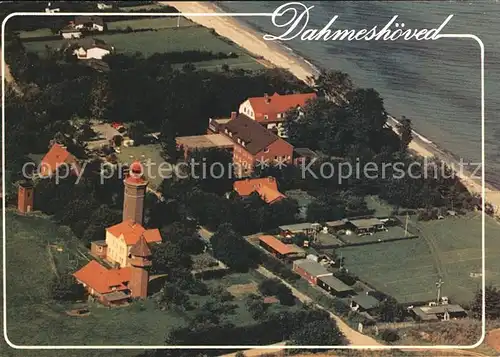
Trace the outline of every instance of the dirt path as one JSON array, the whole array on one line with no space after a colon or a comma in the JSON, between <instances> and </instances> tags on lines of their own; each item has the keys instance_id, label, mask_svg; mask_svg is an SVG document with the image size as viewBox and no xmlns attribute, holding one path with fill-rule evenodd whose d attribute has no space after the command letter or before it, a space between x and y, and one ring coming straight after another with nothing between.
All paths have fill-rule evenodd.
<instances>
[{"instance_id":1,"label":"dirt path","mask_svg":"<svg viewBox=\"0 0 500 357\"><path fill-rule=\"evenodd\" d=\"M330 317L336 321L337 325L341 331L349 341L351 345L360 346L382 346L382 344L371 337L362 334L356 331L346 324L342 319L318 304L315 304L316 307L326 311L330 314ZM298 290L282 279L278 277L268 270L261 266L256 270L266 277L279 279L280 281L291 289L294 296L295 296L301 301L305 303L314 303L312 299Z\"/></svg>"}]
</instances>

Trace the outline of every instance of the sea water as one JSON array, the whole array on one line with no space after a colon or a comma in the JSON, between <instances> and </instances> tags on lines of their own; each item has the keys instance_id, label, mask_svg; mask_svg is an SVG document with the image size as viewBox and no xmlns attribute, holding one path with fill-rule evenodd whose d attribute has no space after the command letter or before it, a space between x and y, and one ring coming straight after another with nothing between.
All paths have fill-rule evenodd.
<instances>
[{"instance_id":1,"label":"sea water","mask_svg":"<svg viewBox=\"0 0 500 357\"><path fill-rule=\"evenodd\" d=\"M409 41L399 40L395 42L329 41L302 41L296 38L283 44L318 67L340 70L349 74L357 86L375 88L383 96L387 111L397 118L403 115L411 119L417 132L466 162L476 163L481 161L481 115L480 46L472 39L447 39L432 41ZM442 32L452 34L475 34L482 40L485 46L485 110L486 114L485 127L486 181L500 188L500 47L498 43L500 31L500 1L384 2L359 1L347 2L332 2L302 1L307 5L314 5L309 22L310 28L323 28L335 14L339 16L333 27L343 29L359 29L387 23L395 15L399 15L398 21L405 23L407 28L432 28L438 26L450 13L455 15ZM225 1L216 4L227 12L272 12L284 2ZM262 32L278 35L282 32L274 27L270 18L263 17L239 18Z\"/></svg>"}]
</instances>

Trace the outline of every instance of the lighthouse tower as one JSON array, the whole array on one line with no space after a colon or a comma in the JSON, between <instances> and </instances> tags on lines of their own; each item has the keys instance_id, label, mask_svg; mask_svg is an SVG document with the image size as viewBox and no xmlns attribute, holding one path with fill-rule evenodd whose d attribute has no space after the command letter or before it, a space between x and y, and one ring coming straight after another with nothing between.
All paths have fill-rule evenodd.
<instances>
[{"instance_id":1,"label":"lighthouse tower","mask_svg":"<svg viewBox=\"0 0 500 357\"><path fill-rule=\"evenodd\" d=\"M141 163L137 161L130 165L129 172L124 181L124 192L123 221L130 220L138 224L143 225L144 211L144 199L146 192L148 182L144 177Z\"/></svg>"},{"instance_id":2,"label":"lighthouse tower","mask_svg":"<svg viewBox=\"0 0 500 357\"><path fill-rule=\"evenodd\" d=\"M148 269L151 265L151 252L146 241L142 235L135 245L131 247L129 262L131 265L131 275L129 283L129 287L132 297L139 298L146 298L149 278L149 274Z\"/></svg>"}]
</instances>

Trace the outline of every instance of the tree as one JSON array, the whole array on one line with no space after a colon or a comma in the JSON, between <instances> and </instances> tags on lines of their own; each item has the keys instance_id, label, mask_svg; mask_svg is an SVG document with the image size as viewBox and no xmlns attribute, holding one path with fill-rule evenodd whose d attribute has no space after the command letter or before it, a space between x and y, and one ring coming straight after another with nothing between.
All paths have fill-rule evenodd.
<instances>
[{"instance_id":1,"label":"tree","mask_svg":"<svg viewBox=\"0 0 500 357\"><path fill-rule=\"evenodd\" d=\"M323 70L318 77L313 80L315 84L317 89L327 98L331 100L337 101L341 103L346 101L346 94L353 90L353 84L350 76L346 73L339 71L330 70L328 71Z\"/></svg>"},{"instance_id":2,"label":"tree","mask_svg":"<svg viewBox=\"0 0 500 357\"><path fill-rule=\"evenodd\" d=\"M143 143L147 130L146 126L143 121L139 121L131 123L128 129L128 133L131 139L134 140L135 145L139 145Z\"/></svg>"},{"instance_id":3,"label":"tree","mask_svg":"<svg viewBox=\"0 0 500 357\"><path fill-rule=\"evenodd\" d=\"M100 119L107 119L108 112L112 104L111 97L111 88L109 80L106 76L97 76L92 85L92 89L90 93L90 111L93 118Z\"/></svg>"},{"instance_id":4,"label":"tree","mask_svg":"<svg viewBox=\"0 0 500 357\"><path fill-rule=\"evenodd\" d=\"M263 299L259 296L254 294L250 294L247 298L246 301L246 305L254 320L260 320L266 316L267 305L264 303Z\"/></svg>"},{"instance_id":5,"label":"tree","mask_svg":"<svg viewBox=\"0 0 500 357\"><path fill-rule=\"evenodd\" d=\"M280 280L272 278L263 280L258 287L262 295L269 296L275 296L279 299L281 304L286 305L295 305L295 298L292 293L291 289L281 282Z\"/></svg>"},{"instance_id":6,"label":"tree","mask_svg":"<svg viewBox=\"0 0 500 357\"><path fill-rule=\"evenodd\" d=\"M400 322L404 320L405 316L405 311L404 307L399 304L395 299L391 297L387 297L381 302L379 304L374 311L374 316L376 316L378 321L385 322Z\"/></svg>"},{"instance_id":7,"label":"tree","mask_svg":"<svg viewBox=\"0 0 500 357\"><path fill-rule=\"evenodd\" d=\"M301 325L301 327L293 332L290 337L291 343L295 345L308 346L323 346L340 345L344 343L344 337L338 328L334 320L328 319L323 320L311 321Z\"/></svg>"},{"instance_id":8,"label":"tree","mask_svg":"<svg viewBox=\"0 0 500 357\"><path fill-rule=\"evenodd\" d=\"M73 277L68 273L64 273L59 276L54 277L50 288L52 296L54 300L71 301L75 301L81 299L83 299L85 292L83 285L77 283Z\"/></svg>"},{"instance_id":9,"label":"tree","mask_svg":"<svg viewBox=\"0 0 500 357\"><path fill-rule=\"evenodd\" d=\"M248 255L248 242L246 242L242 236L235 233L230 224L222 224L211 238L211 242L215 257L223 262L231 268L237 271L246 271L255 265L254 257Z\"/></svg>"},{"instance_id":10,"label":"tree","mask_svg":"<svg viewBox=\"0 0 500 357\"><path fill-rule=\"evenodd\" d=\"M116 147L120 147L122 145L123 141L123 137L120 135L116 135L112 138L113 144Z\"/></svg>"},{"instance_id":11,"label":"tree","mask_svg":"<svg viewBox=\"0 0 500 357\"><path fill-rule=\"evenodd\" d=\"M381 338L385 341L389 343L395 342L396 341L400 338L397 330L393 329L384 329L381 333Z\"/></svg>"},{"instance_id":12,"label":"tree","mask_svg":"<svg viewBox=\"0 0 500 357\"><path fill-rule=\"evenodd\" d=\"M179 307L183 309L187 309L190 307L189 300L189 296L172 283L167 282L163 288L161 295L158 302L162 309L171 309L175 307Z\"/></svg>"},{"instance_id":13,"label":"tree","mask_svg":"<svg viewBox=\"0 0 500 357\"><path fill-rule=\"evenodd\" d=\"M401 149L402 151L406 151L409 145L413 138L412 129L412 124L410 119L408 119L404 116L403 116L400 121L398 128L401 139Z\"/></svg>"},{"instance_id":14,"label":"tree","mask_svg":"<svg viewBox=\"0 0 500 357\"><path fill-rule=\"evenodd\" d=\"M500 290L490 285L485 287L485 313L487 319L496 319L500 318ZM470 309L474 318L480 319L482 315L482 289L479 289L475 294L473 301L471 303Z\"/></svg>"},{"instance_id":15,"label":"tree","mask_svg":"<svg viewBox=\"0 0 500 357\"><path fill-rule=\"evenodd\" d=\"M192 260L190 256L177 244L167 241L154 246L152 250L152 260L153 264L152 268L155 273L170 273L175 269L186 270L190 271L192 264Z\"/></svg>"}]
</instances>

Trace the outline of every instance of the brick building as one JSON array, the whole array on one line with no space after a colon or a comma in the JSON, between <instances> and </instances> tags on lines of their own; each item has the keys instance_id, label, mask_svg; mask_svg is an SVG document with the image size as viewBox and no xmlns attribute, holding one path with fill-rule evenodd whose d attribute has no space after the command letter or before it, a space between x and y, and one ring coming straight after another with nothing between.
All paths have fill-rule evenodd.
<instances>
[{"instance_id":1,"label":"brick building","mask_svg":"<svg viewBox=\"0 0 500 357\"><path fill-rule=\"evenodd\" d=\"M234 144L233 153L233 161L238 176L247 176L251 174L255 165L259 162L265 162L269 165L273 165L273 163L280 162L287 165L292 163L293 146L270 131L255 121L243 115L236 115L232 114L232 119L222 122L219 120L211 120L209 128L212 132L219 132L232 140Z\"/></svg>"},{"instance_id":2,"label":"brick building","mask_svg":"<svg viewBox=\"0 0 500 357\"><path fill-rule=\"evenodd\" d=\"M23 214L29 213L33 210L34 200L34 188L32 184L28 182L20 182L18 189L18 211Z\"/></svg>"}]
</instances>

